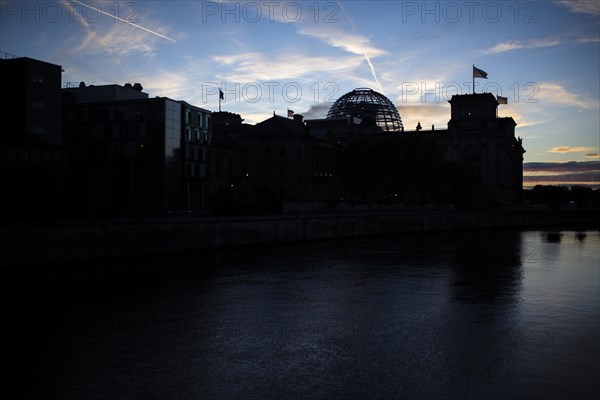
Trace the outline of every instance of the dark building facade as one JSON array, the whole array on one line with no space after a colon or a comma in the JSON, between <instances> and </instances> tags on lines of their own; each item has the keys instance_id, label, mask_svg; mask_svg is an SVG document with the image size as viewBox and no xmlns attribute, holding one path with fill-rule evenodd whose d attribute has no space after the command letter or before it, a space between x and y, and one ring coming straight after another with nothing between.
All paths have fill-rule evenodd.
<instances>
[{"instance_id":1,"label":"dark building facade","mask_svg":"<svg viewBox=\"0 0 600 400\"><path fill-rule=\"evenodd\" d=\"M202 186L206 177L206 148L211 142L210 112L184 102L162 97L149 98L139 84L122 86L118 85L88 86L82 83L79 87L62 89L64 130L69 147L71 174L69 181L78 212L84 215L161 215L202 209L204 200Z\"/></svg>"},{"instance_id":2,"label":"dark building facade","mask_svg":"<svg viewBox=\"0 0 600 400\"><path fill-rule=\"evenodd\" d=\"M521 139L515 137L516 122L511 118L497 118L498 101L491 93L454 95L449 102L451 106L451 117L446 130L419 130L411 132L405 132L399 116L389 110L391 102L381 100L381 95L369 89L357 89L339 98L344 102L336 102L327 118L306 121L310 134L319 137L331 137L345 146L357 140L378 140L391 136L404 137L411 140L423 140L433 142L440 150L444 161L470 166L476 177L472 178L489 197L505 204L516 204L521 203L523 159L524 150ZM380 122L373 116L378 114L374 107L382 107ZM425 154L422 160L423 165L429 162ZM400 129L385 129L392 126ZM413 168L422 168L416 164ZM377 155L373 155L374 162Z\"/></svg>"},{"instance_id":3,"label":"dark building facade","mask_svg":"<svg viewBox=\"0 0 600 400\"><path fill-rule=\"evenodd\" d=\"M469 163L477 171L484 187L503 202L509 204L516 204L521 203L523 175L523 155L525 151L522 145L522 139L515 137L516 123L512 117L497 118L497 112L498 102L492 94L487 93L480 94L454 95L450 101L451 107L451 117L446 131L437 131L430 133L435 139L443 150L444 158L448 160Z\"/></svg>"},{"instance_id":4,"label":"dark building facade","mask_svg":"<svg viewBox=\"0 0 600 400\"><path fill-rule=\"evenodd\" d=\"M333 199L339 197L339 181L338 177L341 147L335 141L311 135L301 115L294 115L293 119L275 115L255 125L243 124L239 114L224 113L214 113L213 128L215 140L227 137L238 145L239 156L234 163L240 174L235 184L248 200L256 202L272 201L276 203L313 201ZM218 147L214 146L212 151L216 151Z\"/></svg>"},{"instance_id":5,"label":"dark building facade","mask_svg":"<svg viewBox=\"0 0 600 400\"><path fill-rule=\"evenodd\" d=\"M9 59L0 59L0 85L2 89L3 106L0 110L0 118L2 125L0 132L0 214L6 217L23 218L57 215L64 212L67 196L65 188L66 154L63 145L60 113L61 109L60 87L61 83L61 66L25 57Z\"/></svg>"},{"instance_id":6,"label":"dark building facade","mask_svg":"<svg viewBox=\"0 0 600 400\"><path fill-rule=\"evenodd\" d=\"M521 201L523 153L522 139L515 137L516 122L511 118L497 118L497 99L489 93L452 96L451 117L446 130L405 132L398 110L389 99L371 89L359 88L339 98L330 109L327 118L305 121L300 114L287 118L275 115L255 125L244 124L240 115L227 112L212 112L185 102L162 97L150 98L140 84L104 85L69 84L61 90L61 66L27 58L0 59L0 75L3 91L4 106L0 109L3 128L0 132L0 212L3 216L32 217L148 216L199 213L217 210L275 212L285 203L335 201L346 195L353 184L376 189L370 192L371 198L432 200L440 180L445 179L443 191L463 180L470 180L500 203L515 204ZM468 167L474 173L436 174L432 171L417 175L414 169L442 169L453 164ZM430 179L431 185L420 185Z\"/></svg>"}]
</instances>

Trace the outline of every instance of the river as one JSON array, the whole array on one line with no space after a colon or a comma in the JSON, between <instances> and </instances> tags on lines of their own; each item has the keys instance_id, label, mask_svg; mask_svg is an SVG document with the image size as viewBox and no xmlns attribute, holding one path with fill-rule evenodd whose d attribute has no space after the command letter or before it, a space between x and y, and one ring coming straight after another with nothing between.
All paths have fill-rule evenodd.
<instances>
[{"instance_id":1,"label":"river","mask_svg":"<svg viewBox=\"0 0 600 400\"><path fill-rule=\"evenodd\" d=\"M29 269L17 272L3 270L1 308L5 322L5 365L11 366L4 389L28 394L33 399L513 399L595 399L600 393L600 231L486 231L411 234L313 243L248 247L228 250Z\"/></svg>"}]
</instances>

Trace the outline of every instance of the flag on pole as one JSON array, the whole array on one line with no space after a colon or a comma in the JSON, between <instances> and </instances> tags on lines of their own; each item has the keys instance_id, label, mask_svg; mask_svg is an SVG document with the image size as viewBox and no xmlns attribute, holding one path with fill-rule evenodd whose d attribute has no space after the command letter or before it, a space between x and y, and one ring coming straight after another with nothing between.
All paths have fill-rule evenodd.
<instances>
[{"instance_id":1,"label":"flag on pole","mask_svg":"<svg viewBox=\"0 0 600 400\"><path fill-rule=\"evenodd\" d=\"M508 104L508 99L507 97L503 97L498 95L496 96L497 98L497 102L500 104Z\"/></svg>"},{"instance_id":2,"label":"flag on pole","mask_svg":"<svg viewBox=\"0 0 600 400\"><path fill-rule=\"evenodd\" d=\"M487 73L484 71L480 69L479 69L473 65L473 78L482 78L487 79Z\"/></svg>"},{"instance_id":3,"label":"flag on pole","mask_svg":"<svg viewBox=\"0 0 600 400\"><path fill-rule=\"evenodd\" d=\"M224 94L220 88L219 90L219 98L220 100L224 100Z\"/></svg>"},{"instance_id":4,"label":"flag on pole","mask_svg":"<svg viewBox=\"0 0 600 400\"><path fill-rule=\"evenodd\" d=\"M288 118L292 118L294 114L294 111L289 109L287 111L287 116Z\"/></svg>"}]
</instances>

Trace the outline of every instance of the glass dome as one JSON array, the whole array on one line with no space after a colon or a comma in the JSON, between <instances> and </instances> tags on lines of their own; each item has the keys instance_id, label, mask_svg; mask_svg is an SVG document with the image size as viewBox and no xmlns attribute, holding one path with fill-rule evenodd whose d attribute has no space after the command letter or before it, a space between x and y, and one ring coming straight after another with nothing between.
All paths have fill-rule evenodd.
<instances>
[{"instance_id":1,"label":"glass dome","mask_svg":"<svg viewBox=\"0 0 600 400\"><path fill-rule=\"evenodd\" d=\"M358 88L342 96L332 105L327 114L327 118L352 117L356 117L362 120L362 122L373 121L378 127L387 132L398 132L403 130L402 120L396 107L387 97L369 88Z\"/></svg>"}]
</instances>

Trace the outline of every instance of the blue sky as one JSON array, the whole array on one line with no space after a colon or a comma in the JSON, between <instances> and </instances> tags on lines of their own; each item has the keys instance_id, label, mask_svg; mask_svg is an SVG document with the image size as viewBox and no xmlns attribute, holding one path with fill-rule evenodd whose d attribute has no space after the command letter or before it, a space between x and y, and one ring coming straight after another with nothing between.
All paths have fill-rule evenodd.
<instances>
[{"instance_id":1,"label":"blue sky","mask_svg":"<svg viewBox=\"0 0 600 400\"><path fill-rule=\"evenodd\" d=\"M63 83L83 81L96 84L140 82L151 96L169 96L212 110L218 110L217 85L225 91L223 110L239 113L251 124L270 117L274 111L285 116L288 108L309 118L323 117L332 101L356 87L370 87L388 96L398 107L406 129L413 129L419 121L425 127L445 128L449 118L448 98L454 93L470 93L472 63L488 73L488 80L476 79L477 88L508 97L508 104L499 106L499 116L511 116L517 121L517 136L524 137L525 162L597 161L600 150L600 4L597 0L436 2L390 1L217 1L109 1L65 0L58 2L0 1L0 51L43 60L64 66Z\"/></svg>"}]
</instances>

